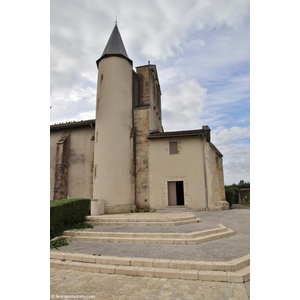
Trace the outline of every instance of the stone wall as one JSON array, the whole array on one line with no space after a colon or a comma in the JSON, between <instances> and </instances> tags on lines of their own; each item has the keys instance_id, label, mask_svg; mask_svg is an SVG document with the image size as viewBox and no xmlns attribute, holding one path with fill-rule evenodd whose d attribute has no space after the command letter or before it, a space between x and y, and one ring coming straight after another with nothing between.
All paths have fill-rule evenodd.
<instances>
[{"instance_id":1,"label":"stone wall","mask_svg":"<svg viewBox=\"0 0 300 300\"><path fill-rule=\"evenodd\" d=\"M62 135L57 143L56 151L55 170L54 189L54 193L53 200L55 200L67 198L68 192L68 171L69 163L70 141L70 133L68 132Z\"/></svg>"},{"instance_id":2,"label":"stone wall","mask_svg":"<svg viewBox=\"0 0 300 300\"><path fill-rule=\"evenodd\" d=\"M139 210L149 210L149 179L148 168L149 146L149 142L146 137L149 133L148 127L149 113L149 107L141 107L134 110L135 133L136 135L135 141L136 143L135 147L136 163L136 191L135 189L136 197L136 205Z\"/></svg>"},{"instance_id":3,"label":"stone wall","mask_svg":"<svg viewBox=\"0 0 300 300\"><path fill-rule=\"evenodd\" d=\"M91 126L84 126L86 127L72 128L72 127L64 129L50 131L50 200L53 200L67 198L92 198L92 188L93 180L92 176L93 168L93 164L94 128Z\"/></svg>"}]
</instances>

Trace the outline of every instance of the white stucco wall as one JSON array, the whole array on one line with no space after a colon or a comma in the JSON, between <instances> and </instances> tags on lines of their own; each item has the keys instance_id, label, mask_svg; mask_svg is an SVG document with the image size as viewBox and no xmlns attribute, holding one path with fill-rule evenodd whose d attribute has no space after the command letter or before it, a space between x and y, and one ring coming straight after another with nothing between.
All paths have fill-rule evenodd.
<instances>
[{"instance_id":1,"label":"white stucco wall","mask_svg":"<svg viewBox=\"0 0 300 300\"><path fill-rule=\"evenodd\" d=\"M68 180L68 196L71 198L89 198L90 196L89 189L90 191L90 174L91 152L91 139L94 133L94 129L90 127L84 127L80 128L69 128L58 130L50 131L50 197L51 201L53 198L55 175L56 151L57 143L62 135L66 132L70 132L70 146L69 157Z\"/></svg>"},{"instance_id":2,"label":"white stucco wall","mask_svg":"<svg viewBox=\"0 0 300 300\"><path fill-rule=\"evenodd\" d=\"M127 60L119 57L109 57L102 59L99 63L97 93L96 120L95 143L94 168L93 199L105 200L108 205L125 205L134 204L134 187L132 183L132 166L133 154L132 139L130 136L132 128L132 67Z\"/></svg>"},{"instance_id":3,"label":"white stucco wall","mask_svg":"<svg viewBox=\"0 0 300 300\"><path fill-rule=\"evenodd\" d=\"M184 181L184 197L185 205L194 209L205 210L206 205L205 188L202 149L202 140L196 137L170 138L154 139L150 140L149 151L149 194L150 208L160 209L168 206L168 181ZM217 202L220 200L219 191L219 183L216 171L216 154L211 148L209 144L205 141L204 145L206 162L207 185L208 191L208 206L210 210L214 210ZM178 141L178 154L169 154L169 141Z\"/></svg>"}]
</instances>

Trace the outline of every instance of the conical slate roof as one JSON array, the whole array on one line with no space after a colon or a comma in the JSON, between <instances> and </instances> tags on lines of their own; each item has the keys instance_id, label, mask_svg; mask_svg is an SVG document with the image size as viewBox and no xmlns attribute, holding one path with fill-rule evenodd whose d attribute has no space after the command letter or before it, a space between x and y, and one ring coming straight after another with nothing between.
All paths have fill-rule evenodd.
<instances>
[{"instance_id":1,"label":"conical slate roof","mask_svg":"<svg viewBox=\"0 0 300 300\"><path fill-rule=\"evenodd\" d=\"M125 49L120 33L116 24L112 32L104 50L101 57L96 61L97 67L100 60L101 60L106 57L113 56L117 56L122 57L129 61L132 66L132 60L130 60Z\"/></svg>"}]
</instances>

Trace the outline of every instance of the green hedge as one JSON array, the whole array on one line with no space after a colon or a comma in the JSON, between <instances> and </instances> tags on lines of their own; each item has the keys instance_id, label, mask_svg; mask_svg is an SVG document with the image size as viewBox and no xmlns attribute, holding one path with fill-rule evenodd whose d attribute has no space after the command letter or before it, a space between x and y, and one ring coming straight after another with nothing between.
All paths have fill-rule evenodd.
<instances>
[{"instance_id":1,"label":"green hedge","mask_svg":"<svg viewBox=\"0 0 300 300\"><path fill-rule=\"evenodd\" d=\"M226 200L229 204L231 208L233 203L234 205L235 195L235 190L233 189L227 188L229 189L225 189L226 199Z\"/></svg>"},{"instance_id":2,"label":"green hedge","mask_svg":"<svg viewBox=\"0 0 300 300\"><path fill-rule=\"evenodd\" d=\"M77 224L85 221L85 216L89 215L90 209L90 199L81 199L75 198L77 199L66 199L58 200L50 202L50 239L54 238L54 237L62 235L63 231L71 228Z\"/></svg>"}]
</instances>

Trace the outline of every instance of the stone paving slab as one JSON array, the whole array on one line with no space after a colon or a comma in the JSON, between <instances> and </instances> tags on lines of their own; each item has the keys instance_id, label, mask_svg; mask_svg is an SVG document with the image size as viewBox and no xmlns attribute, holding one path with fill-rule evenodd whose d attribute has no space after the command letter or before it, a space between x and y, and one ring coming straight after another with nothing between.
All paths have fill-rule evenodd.
<instances>
[{"instance_id":1,"label":"stone paving slab","mask_svg":"<svg viewBox=\"0 0 300 300\"><path fill-rule=\"evenodd\" d=\"M124 243L135 243L158 244L181 244L194 245L230 236L235 232L219 223L219 228L217 228L188 233L146 233L148 232L141 233L107 232L93 232L81 230L73 231L72 230L64 231L63 235L66 237L68 241L80 241L101 242Z\"/></svg>"},{"instance_id":2,"label":"stone paving slab","mask_svg":"<svg viewBox=\"0 0 300 300\"><path fill-rule=\"evenodd\" d=\"M106 227L104 231L119 232L189 232L217 227L220 223L234 231L235 235L221 239L197 245L153 244L134 244L122 243L118 244L106 242L87 242L71 241L68 246L60 247L57 251L62 251L101 255L119 256L165 259L170 259L210 261L226 261L249 254L250 252L250 209L241 210L234 209L225 211L192 212L196 217L201 219L200 223L189 225L176 226L173 231L168 227L158 228L148 227L146 230L145 226L131 227Z\"/></svg>"},{"instance_id":3,"label":"stone paving slab","mask_svg":"<svg viewBox=\"0 0 300 300\"><path fill-rule=\"evenodd\" d=\"M85 299L105 299L110 300L114 299L145 300L149 299L156 300L192 299L221 300L227 299L236 300L249 300L250 282L244 283L213 282L207 281L195 281L191 280L141 277L126 276L126 275L107 274L50 268L50 299L65 299L67 295L80 297L85 295ZM194 276L187 273L186 276Z\"/></svg>"},{"instance_id":4,"label":"stone paving slab","mask_svg":"<svg viewBox=\"0 0 300 300\"><path fill-rule=\"evenodd\" d=\"M185 233L214 228L220 223L236 232L235 236L197 245L161 245L149 244L145 245L139 244L120 244L80 242L72 242L67 246L56 249L53 252L75 252L69 257L86 254L117 256L113 259L124 259L124 257L134 257L131 261L131 266L145 266L137 269L137 276L114 274L116 266L108 265L101 270L106 273L95 273L96 269L91 267L89 272L77 270L81 268L80 262L72 261L69 269L51 268L51 275L50 300L62 296L73 295L78 296L83 295L92 299L158 299L212 299L216 300L221 299L249 299L250 291L250 280L244 283L236 282L199 281L199 273L188 269L180 271L180 277L186 279L171 279L155 277L139 277L152 274L153 260L158 259L170 260L170 267L176 267L176 260L198 260L200 264L212 264L211 268L216 269L214 261L225 261L224 268L227 268L226 261L236 262L238 268L243 268L245 263L238 258L250 253L250 210L246 209L241 210L235 209L221 212L192 212L196 217L201 219L201 223L171 227L121 226L96 228L90 231L132 232ZM232 281L238 281L237 274L228 270L228 278ZM126 272L126 265L122 268L118 268L118 273ZM88 260L90 256L85 256L84 261ZM197 273L198 280L194 280ZM246 266L245 272L249 273Z\"/></svg>"},{"instance_id":5,"label":"stone paving slab","mask_svg":"<svg viewBox=\"0 0 300 300\"><path fill-rule=\"evenodd\" d=\"M108 214L97 216L89 216L90 219L149 219L155 221L153 220L160 219L175 219L179 218L186 217L194 216L193 212L188 212L168 213L163 213L165 214L159 213L154 212L152 213L136 213L116 214Z\"/></svg>"}]
</instances>

